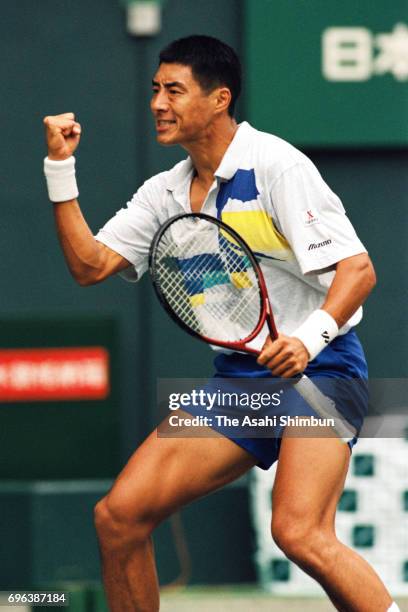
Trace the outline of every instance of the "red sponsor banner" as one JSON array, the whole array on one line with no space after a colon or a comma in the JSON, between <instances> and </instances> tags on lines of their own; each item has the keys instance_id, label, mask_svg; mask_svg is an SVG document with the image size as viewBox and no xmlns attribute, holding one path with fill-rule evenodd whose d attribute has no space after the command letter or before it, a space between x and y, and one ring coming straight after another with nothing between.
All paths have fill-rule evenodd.
<instances>
[{"instance_id":1,"label":"red sponsor banner","mask_svg":"<svg viewBox=\"0 0 408 612\"><path fill-rule=\"evenodd\" d=\"M104 347L67 347L60 348L6 349L0 349L0 402L34 401L103 399L107 397L110 389L109 374L109 353Z\"/></svg>"}]
</instances>

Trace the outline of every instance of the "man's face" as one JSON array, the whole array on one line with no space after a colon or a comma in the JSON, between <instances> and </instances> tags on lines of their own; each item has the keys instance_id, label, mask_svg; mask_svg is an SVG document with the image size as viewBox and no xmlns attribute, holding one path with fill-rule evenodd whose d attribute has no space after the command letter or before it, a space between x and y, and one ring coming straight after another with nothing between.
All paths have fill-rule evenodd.
<instances>
[{"instance_id":1,"label":"man's face","mask_svg":"<svg viewBox=\"0 0 408 612\"><path fill-rule=\"evenodd\" d=\"M154 116L158 142L164 145L170 145L174 144L187 145L199 140L206 132L214 116L215 100L214 92L206 93L194 78L190 66L173 63L161 63L153 79L153 93L151 101L151 109Z\"/></svg>"}]
</instances>

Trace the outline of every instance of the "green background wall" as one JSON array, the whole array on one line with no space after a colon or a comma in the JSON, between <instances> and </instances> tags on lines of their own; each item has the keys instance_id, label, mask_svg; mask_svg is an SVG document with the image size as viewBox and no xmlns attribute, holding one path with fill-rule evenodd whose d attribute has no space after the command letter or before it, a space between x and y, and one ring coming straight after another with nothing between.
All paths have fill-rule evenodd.
<instances>
[{"instance_id":1,"label":"green background wall","mask_svg":"<svg viewBox=\"0 0 408 612\"><path fill-rule=\"evenodd\" d=\"M290 141L306 146L375 145L408 145L408 69L406 51L408 8L408 0L358 0L315 0L287 2L287 0L246 0L244 27L246 39L248 78L248 109L261 129L277 131Z\"/></svg>"}]
</instances>

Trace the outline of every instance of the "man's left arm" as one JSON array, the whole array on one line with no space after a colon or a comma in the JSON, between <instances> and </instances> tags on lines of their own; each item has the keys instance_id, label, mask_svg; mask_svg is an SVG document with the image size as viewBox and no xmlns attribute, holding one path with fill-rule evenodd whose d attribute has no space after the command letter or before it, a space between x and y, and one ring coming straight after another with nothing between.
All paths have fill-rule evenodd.
<instances>
[{"instance_id":1,"label":"man's left arm","mask_svg":"<svg viewBox=\"0 0 408 612\"><path fill-rule=\"evenodd\" d=\"M339 329L344 325L364 302L375 285L376 277L373 265L366 252L343 259L337 263L335 275L321 309L319 316L323 317L327 316L328 320L332 319ZM288 378L300 373L305 369L310 358L310 354L301 340L296 337L296 331L292 337L280 334L278 340L272 341L269 336L258 359L259 364L267 366L274 375Z\"/></svg>"}]
</instances>

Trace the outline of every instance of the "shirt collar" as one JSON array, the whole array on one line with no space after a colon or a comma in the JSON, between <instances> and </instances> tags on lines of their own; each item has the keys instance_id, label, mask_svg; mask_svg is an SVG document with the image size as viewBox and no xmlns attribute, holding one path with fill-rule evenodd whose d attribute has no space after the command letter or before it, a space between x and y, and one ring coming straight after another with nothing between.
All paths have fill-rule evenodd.
<instances>
[{"instance_id":1,"label":"shirt collar","mask_svg":"<svg viewBox=\"0 0 408 612\"><path fill-rule=\"evenodd\" d=\"M189 157L183 160L177 164L167 173L166 182L166 186L167 190L172 191L178 191L180 187L184 185L187 180L191 181L192 176L194 169L191 158Z\"/></svg>"},{"instance_id":2,"label":"shirt collar","mask_svg":"<svg viewBox=\"0 0 408 612\"><path fill-rule=\"evenodd\" d=\"M223 157L219 166L214 174L221 179L226 180L230 180L235 174L240 166L241 161L248 149L252 134L253 129L248 122L242 122L238 127L233 139L230 144Z\"/></svg>"}]
</instances>

